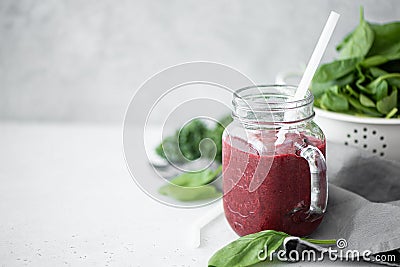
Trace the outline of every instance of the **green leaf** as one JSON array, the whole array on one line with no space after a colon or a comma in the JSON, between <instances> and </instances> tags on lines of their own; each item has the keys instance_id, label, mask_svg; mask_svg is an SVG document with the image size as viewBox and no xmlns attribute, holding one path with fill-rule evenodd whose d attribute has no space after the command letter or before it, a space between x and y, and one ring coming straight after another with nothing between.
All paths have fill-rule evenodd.
<instances>
[{"instance_id":1,"label":"green leaf","mask_svg":"<svg viewBox=\"0 0 400 267\"><path fill-rule=\"evenodd\" d=\"M364 60L359 63L362 67L367 68L373 67L385 64L391 64L390 60L391 61L399 60L400 58L400 52L398 52L394 54L384 55L375 55L364 59Z\"/></svg>"},{"instance_id":2,"label":"green leaf","mask_svg":"<svg viewBox=\"0 0 400 267\"><path fill-rule=\"evenodd\" d=\"M361 61L361 58L351 58L349 59L339 60L333 61L333 62L321 65L316 72L313 78L313 83L325 83L333 81L339 79L348 74L352 72L356 69L356 65Z\"/></svg>"},{"instance_id":3,"label":"green leaf","mask_svg":"<svg viewBox=\"0 0 400 267\"><path fill-rule=\"evenodd\" d=\"M363 57L367 55L374 41L374 32L369 25L364 19L363 13L363 9L361 7L360 12L360 22L356 29L355 29L351 35L340 47L340 58L345 59L359 57Z\"/></svg>"},{"instance_id":4,"label":"green leaf","mask_svg":"<svg viewBox=\"0 0 400 267\"><path fill-rule=\"evenodd\" d=\"M321 108L332 111L339 112L347 111L349 108L349 104L346 97L340 94L336 93L332 90L330 90L325 93L320 99L320 103ZM332 89L335 88L334 86Z\"/></svg>"},{"instance_id":5,"label":"green leaf","mask_svg":"<svg viewBox=\"0 0 400 267\"><path fill-rule=\"evenodd\" d=\"M180 163L189 160L194 160L202 156L213 159L220 163L222 162L222 134L225 128L232 120L231 116L229 115L220 119L216 126L212 129L207 128L202 119L194 119L185 125L178 131L176 131L174 135L166 137L159 146L155 150L158 155L172 162ZM200 149L200 143L208 138L210 140L202 143L201 152ZM211 143L212 140L214 144Z\"/></svg>"},{"instance_id":6,"label":"green leaf","mask_svg":"<svg viewBox=\"0 0 400 267\"><path fill-rule=\"evenodd\" d=\"M377 111L377 110L373 108L365 107L362 105L361 104L358 99L353 98L349 96L347 96L347 99L350 104L359 114L364 114L373 117L382 117L382 114Z\"/></svg>"},{"instance_id":7,"label":"green leaf","mask_svg":"<svg viewBox=\"0 0 400 267\"><path fill-rule=\"evenodd\" d=\"M391 55L400 52L400 22L392 22L394 23L380 24L369 24L374 33L375 37L374 41L368 55Z\"/></svg>"},{"instance_id":8,"label":"green leaf","mask_svg":"<svg viewBox=\"0 0 400 267\"><path fill-rule=\"evenodd\" d=\"M385 55L388 60L388 61L392 61L399 60L400 58L400 50L395 53L386 55Z\"/></svg>"},{"instance_id":9,"label":"green leaf","mask_svg":"<svg viewBox=\"0 0 400 267\"><path fill-rule=\"evenodd\" d=\"M222 165L221 165L214 171L213 171L209 169L205 169L201 171L191 172L186 172L170 180L170 183L181 186L186 187L196 187L200 186L205 185L213 181L221 171L222 169Z\"/></svg>"},{"instance_id":10,"label":"green leaf","mask_svg":"<svg viewBox=\"0 0 400 267\"><path fill-rule=\"evenodd\" d=\"M371 74L374 78L379 78L377 77L382 76L388 74L387 72L379 68L375 67L371 67L370 69L369 67L369 70Z\"/></svg>"},{"instance_id":11,"label":"green leaf","mask_svg":"<svg viewBox=\"0 0 400 267\"><path fill-rule=\"evenodd\" d=\"M349 41L351 39L354 32L353 30L352 32L351 32L345 36L345 37L342 41L342 42L337 45L336 48L336 49L339 53L343 48Z\"/></svg>"},{"instance_id":12,"label":"green leaf","mask_svg":"<svg viewBox=\"0 0 400 267\"><path fill-rule=\"evenodd\" d=\"M333 82L332 81L328 81L330 82L322 83L312 82L310 86L310 89L316 101L332 86Z\"/></svg>"},{"instance_id":13,"label":"green leaf","mask_svg":"<svg viewBox=\"0 0 400 267\"><path fill-rule=\"evenodd\" d=\"M186 158L190 160L194 160L200 157L201 155L199 147L201 141L204 139L208 129L202 120L198 119L194 119L182 127L177 133L179 142L179 147L182 153Z\"/></svg>"},{"instance_id":14,"label":"green leaf","mask_svg":"<svg viewBox=\"0 0 400 267\"><path fill-rule=\"evenodd\" d=\"M205 185L198 187L186 187L178 186L173 184L169 184L160 188L159 191L160 194L169 196L180 201L191 201L207 199L214 198L222 197L222 193L217 190L215 186L209 185Z\"/></svg>"},{"instance_id":15,"label":"green leaf","mask_svg":"<svg viewBox=\"0 0 400 267\"><path fill-rule=\"evenodd\" d=\"M376 55L364 59L364 60L360 62L360 65L365 68L369 68L371 67L378 66L385 63L389 61L390 60L386 57L380 55Z\"/></svg>"},{"instance_id":16,"label":"green leaf","mask_svg":"<svg viewBox=\"0 0 400 267\"><path fill-rule=\"evenodd\" d=\"M391 73L389 74L388 74L380 76L371 82L366 86L366 88L370 94L374 95L375 94L381 90L385 90L385 86L387 91L387 83L384 81L389 79L393 81L398 80L400 81L400 73Z\"/></svg>"},{"instance_id":17,"label":"green leaf","mask_svg":"<svg viewBox=\"0 0 400 267\"><path fill-rule=\"evenodd\" d=\"M389 90L388 83L384 80L378 83L375 90L376 92L374 96L375 100L378 101L388 96L388 92Z\"/></svg>"},{"instance_id":18,"label":"green leaf","mask_svg":"<svg viewBox=\"0 0 400 267\"><path fill-rule=\"evenodd\" d=\"M343 86L347 85L353 82L355 78L355 74L353 73L351 73L347 75L340 78L336 80L334 84L340 87Z\"/></svg>"},{"instance_id":19,"label":"green leaf","mask_svg":"<svg viewBox=\"0 0 400 267\"><path fill-rule=\"evenodd\" d=\"M222 195L216 188L217 187L208 184L212 182L218 175L222 169L221 165L217 170L213 171L209 169L204 170L195 172L187 172L180 175L172 179L169 184L162 186L159 190L160 194L166 195L181 201L190 201L206 199L211 198L216 198Z\"/></svg>"},{"instance_id":20,"label":"green leaf","mask_svg":"<svg viewBox=\"0 0 400 267\"><path fill-rule=\"evenodd\" d=\"M366 107L374 107L376 106L374 102L369 98L363 94L360 94L360 99L359 99L361 104Z\"/></svg>"},{"instance_id":21,"label":"green leaf","mask_svg":"<svg viewBox=\"0 0 400 267\"><path fill-rule=\"evenodd\" d=\"M382 87L382 82L383 82L378 76L378 78L369 83L365 88L366 88L366 91L370 94L375 95L377 93L377 89L378 87Z\"/></svg>"},{"instance_id":22,"label":"green leaf","mask_svg":"<svg viewBox=\"0 0 400 267\"><path fill-rule=\"evenodd\" d=\"M320 97L327 91L334 86L343 87L341 86L346 86L351 83L352 83L355 78L355 74L352 72L342 77L328 82L322 83L313 82L310 87L310 89L312 92L315 98L319 98Z\"/></svg>"},{"instance_id":23,"label":"green leaf","mask_svg":"<svg viewBox=\"0 0 400 267\"><path fill-rule=\"evenodd\" d=\"M378 101L376 105L377 109L380 113L387 114L389 114L393 109L397 107L397 100L398 102L397 93L397 89L395 89L389 96L385 97Z\"/></svg>"},{"instance_id":24,"label":"green leaf","mask_svg":"<svg viewBox=\"0 0 400 267\"><path fill-rule=\"evenodd\" d=\"M208 267L239 267L250 266L255 264L261 262L263 258L268 259L272 250L276 250L282 245L285 238L289 236L288 234L271 230L268 230L244 236L232 242L215 253L210 259L208 263ZM267 248L267 252L265 252L265 248Z\"/></svg>"}]
</instances>

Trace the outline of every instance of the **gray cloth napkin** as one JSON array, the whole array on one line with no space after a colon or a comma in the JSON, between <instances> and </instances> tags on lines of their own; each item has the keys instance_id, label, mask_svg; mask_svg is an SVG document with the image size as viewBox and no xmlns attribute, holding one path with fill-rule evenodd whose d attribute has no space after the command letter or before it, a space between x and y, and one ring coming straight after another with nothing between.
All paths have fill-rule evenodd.
<instances>
[{"instance_id":1,"label":"gray cloth napkin","mask_svg":"<svg viewBox=\"0 0 400 267\"><path fill-rule=\"evenodd\" d=\"M378 263L394 266L400 266L400 162L389 161L375 156L368 155L364 152L351 147L328 143L327 148L327 156L329 184L329 198L327 212L321 225L313 235L313 237L326 239L337 238L344 238L347 242L347 247L343 250L357 250L361 252L369 249L373 255L392 254L396 256L396 262L380 262Z\"/></svg>"}]
</instances>

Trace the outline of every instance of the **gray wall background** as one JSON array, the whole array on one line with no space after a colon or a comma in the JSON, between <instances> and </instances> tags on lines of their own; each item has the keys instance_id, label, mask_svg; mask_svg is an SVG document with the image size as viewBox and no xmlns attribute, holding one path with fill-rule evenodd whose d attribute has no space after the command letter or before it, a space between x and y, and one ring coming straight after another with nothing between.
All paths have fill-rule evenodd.
<instances>
[{"instance_id":1,"label":"gray wall background","mask_svg":"<svg viewBox=\"0 0 400 267\"><path fill-rule=\"evenodd\" d=\"M258 83L272 83L277 72L295 69L307 62L330 11L335 10L342 15L323 61L335 58L334 44L359 23L359 5L365 6L365 16L368 21L383 22L400 20L400 2L396 0L376 0L360 1L338 0L331 1L311 0L240 0L200 1L196 0L176 1L152 1L74 0L70 1L50 0L33 1L15 0L0 0L0 120L45 120L111 122L121 122L126 108L134 92L147 78L166 67L188 61L203 60L219 62L236 68Z\"/></svg>"}]
</instances>

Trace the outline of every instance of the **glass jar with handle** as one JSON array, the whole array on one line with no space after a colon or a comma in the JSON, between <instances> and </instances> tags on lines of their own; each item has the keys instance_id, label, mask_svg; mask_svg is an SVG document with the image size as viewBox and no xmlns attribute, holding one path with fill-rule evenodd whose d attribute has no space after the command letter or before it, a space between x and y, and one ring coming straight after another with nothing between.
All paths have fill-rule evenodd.
<instances>
[{"instance_id":1,"label":"glass jar with handle","mask_svg":"<svg viewBox=\"0 0 400 267\"><path fill-rule=\"evenodd\" d=\"M326 209L328 193L326 172L325 153L326 143L324 135L320 128L313 121L314 114L313 107L313 96L309 91L302 100L293 100L293 96L296 90L296 86L280 85L246 87L235 92L233 98L233 121L225 130L223 136L223 203L226 218L235 232L242 236L264 230L271 230L282 231L295 236L306 236L312 233L319 225Z\"/></svg>"}]
</instances>

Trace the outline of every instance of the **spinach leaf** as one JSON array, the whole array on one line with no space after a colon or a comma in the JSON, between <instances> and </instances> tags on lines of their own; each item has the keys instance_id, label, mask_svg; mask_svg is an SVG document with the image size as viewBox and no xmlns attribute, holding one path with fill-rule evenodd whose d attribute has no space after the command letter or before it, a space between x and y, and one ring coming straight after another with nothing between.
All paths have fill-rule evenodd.
<instances>
[{"instance_id":1,"label":"spinach leaf","mask_svg":"<svg viewBox=\"0 0 400 267\"><path fill-rule=\"evenodd\" d=\"M322 83L312 82L310 89L314 97L314 104L318 103L319 102L319 98L332 86L333 86L333 81L328 81L330 82ZM318 104L317 106L319 106Z\"/></svg>"},{"instance_id":2,"label":"spinach leaf","mask_svg":"<svg viewBox=\"0 0 400 267\"><path fill-rule=\"evenodd\" d=\"M371 67L370 69L369 67L369 70L371 74L374 78L388 74L387 72L379 68L375 67Z\"/></svg>"},{"instance_id":3,"label":"spinach leaf","mask_svg":"<svg viewBox=\"0 0 400 267\"><path fill-rule=\"evenodd\" d=\"M186 172L170 180L170 183L180 186L185 187L196 187L208 184L214 180L222 170L222 165L221 165L214 171L213 171L209 169L205 169L201 171L191 172Z\"/></svg>"},{"instance_id":4,"label":"spinach leaf","mask_svg":"<svg viewBox=\"0 0 400 267\"><path fill-rule=\"evenodd\" d=\"M393 109L397 107L397 100L398 102L397 93L397 89L395 89L390 95L385 97L378 101L376 105L377 109L380 113L387 114L389 114Z\"/></svg>"},{"instance_id":5,"label":"spinach leaf","mask_svg":"<svg viewBox=\"0 0 400 267\"><path fill-rule=\"evenodd\" d=\"M360 23L348 39L341 45L339 49L340 53L340 58L345 59L357 57L363 57L367 55L374 41L374 32L366 21L364 19L363 10L361 7L360 12Z\"/></svg>"},{"instance_id":6,"label":"spinach leaf","mask_svg":"<svg viewBox=\"0 0 400 267\"><path fill-rule=\"evenodd\" d=\"M201 155L199 147L201 142L204 138L206 131L207 133L207 128L202 120L196 119L198 120L193 120L181 128L181 129L178 133L179 147L182 153L186 158L190 160L194 160L200 157Z\"/></svg>"},{"instance_id":7,"label":"spinach leaf","mask_svg":"<svg viewBox=\"0 0 400 267\"><path fill-rule=\"evenodd\" d=\"M368 84L366 87L371 94L376 94L378 90L379 89L383 87L387 87L387 83L384 81L391 79L392 81L396 81L399 80L400 82L400 73L391 73L389 74L388 74L380 76Z\"/></svg>"},{"instance_id":8,"label":"spinach leaf","mask_svg":"<svg viewBox=\"0 0 400 267\"><path fill-rule=\"evenodd\" d=\"M187 172L180 175L172 179L169 184L162 186L159 190L160 194L166 195L181 201L189 201L220 197L223 194L217 190L215 186L208 184L215 180L218 175L222 169L221 165L217 170L213 171L209 169L204 170L195 172Z\"/></svg>"},{"instance_id":9,"label":"spinach leaf","mask_svg":"<svg viewBox=\"0 0 400 267\"><path fill-rule=\"evenodd\" d=\"M366 107L374 107L376 106L374 102L369 98L363 94L360 94L360 99L359 99L361 104Z\"/></svg>"},{"instance_id":10,"label":"spinach leaf","mask_svg":"<svg viewBox=\"0 0 400 267\"><path fill-rule=\"evenodd\" d=\"M160 194L169 196L176 199L180 201L191 201L207 199L222 197L222 193L217 190L215 186L209 185L205 185L198 187L183 187L172 184L168 184L160 188L159 191Z\"/></svg>"},{"instance_id":11,"label":"spinach leaf","mask_svg":"<svg viewBox=\"0 0 400 267\"><path fill-rule=\"evenodd\" d=\"M387 55L374 55L370 57L366 58L362 61L361 60L360 64L362 67L367 68L378 66L389 62L390 64L390 61L399 60L400 58L400 52L396 52L398 53Z\"/></svg>"},{"instance_id":12,"label":"spinach leaf","mask_svg":"<svg viewBox=\"0 0 400 267\"><path fill-rule=\"evenodd\" d=\"M355 79L355 74L353 73L351 73L343 77L338 79L335 81L335 85L340 86L338 87L344 86L350 83Z\"/></svg>"},{"instance_id":13,"label":"spinach leaf","mask_svg":"<svg viewBox=\"0 0 400 267\"><path fill-rule=\"evenodd\" d=\"M400 52L400 22L392 22L394 23L382 24L370 24L370 26L373 31L375 35L374 41L368 55L391 55Z\"/></svg>"},{"instance_id":14,"label":"spinach leaf","mask_svg":"<svg viewBox=\"0 0 400 267\"><path fill-rule=\"evenodd\" d=\"M361 58L349 58L351 59L347 59L334 61L330 63L324 64L318 68L313 78L313 83L325 83L329 82L333 80L336 80L350 73L356 69L356 65L363 59Z\"/></svg>"},{"instance_id":15,"label":"spinach leaf","mask_svg":"<svg viewBox=\"0 0 400 267\"><path fill-rule=\"evenodd\" d=\"M387 80L389 84L396 87L400 87L400 76L395 76L397 77L388 78Z\"/></svg>"},{"instance_id":16,"label":"spinach leaf","mask_svg":"<svg viewBox=\"0 0 400 267\"><path fill-rule=\"evenodd\" d=\"M336 49L338 52L343 49L343 48L349 41L351 39L354 32L353 30L352 32L348 33L344 38L341 43L339 43L336 47Z\"/></svg>"},{"instance_id":17,"label":"spinach leaf","mask_svg":"<svg viewBox=\"0 0 400 267\"><path fill-rule=\"evenodd\" d=\"M389 60L387 61L392 61L399 60L400 58L400 50L397 52L392 54L386 55L386 58Z\"/></svg>"},{"instance_id":18,"label":"spinach leaf","mask_svg":"<svg viewBox=\"0 0 400 267\"><path fill-rule=\"evenodd\" d=\"M375 90L376 90L374 97L375 100L378 101L388 96L388 90L389 92L388 83L384 80L378 83Z\"/></svg>"},{"instance_id":19,"label":"spinach leaf","mask_svg":"<svg viewBox=\"0 0 400 267\"><path fill-rule=\"evenodd\" d=\"M185 161L198 159L201 155L199 147L202 140L209 139L213 141L214 145L207 145L212 143L210 142L204 142L205 146L203 146L201 151L205 157L213 159L220 163L222 162L222 134L225 128L232 120L230 115L219 120L214 128L209 129L201 119L195 119L183 126L180 130L176 131L174 135L166 137L157 147L155 151L160 156L172 162L180 163Z\"/></svg>"},{"instance_id":20,"label":"spinach leaf","mask_svg":"<svg viewBox=\"0 0 400 267\"><path fill-rule=\"evenodd\" d=\"M365 68L368 68L378 66L385 63L389 61L390 60L386 57L380 55L376 55L364 59L364 60L360 62L360 65Z\"/></svg>"},{"instance_id":21,"label":"spinach leaf","mask_svg":"<svg viewBox=\"0 0 400 267\"><path fill-rule=\"evenodd\" d=\"M215 253L210 259L208 263L208 267L241 267L250 266L260 262L267 261L270 259L271 253L273 251L277 251L282 245L286 237L291 236L285 233L271 230L267 230L244 236L232 242ZM336 240L321 240L302 238L304 240L314 244L319 244L332 245L336 243Z\"/></svg>"},{"instance_id":22,"label":"spinach leaf","mask_svg":"<svg viewBox=\"0 0 400 267\"><path fill-rule=\"evenodd\" d=\"M355 99L349 96L347 96L347 99L350 105L353 107L357 114L362 116L364 114L373 117L380 117L383 115L376 110L376 109L368 107L364 107L359 101L358 99Z\"/></svg>"},{"instance_id":23,"label":"spinach leaf","mask_svg":"<svg viewBox=\"0 0 400 267\"><path fill-rule=\"evenodd\" d=\"M339 112L347 111L349 109L349 105L348 101L346 97L338 93L336 93L332 90L330 90L325 93L321 98L319 103L321 107L322 108L328 110Z\"/></svg>"},{"instance_id":24,"label":"spinach leaf","mask_svg":"<svg viewBox=\"0 0 400 267\"><path fill-rule=\"evenodd\" d=\"M285 238L289 236L288 234L282 232L278 232L270 230L267 230L241 237L216 252L211 258L208 263L208 267L239 267L250 266L255 264L261 262L260 257L262 258L269 259L271 250L277 250L282 245ZM265 252L265 247L268 250ZM267 252L267 255L262 254Z\"/></svg>"}]
</instances>

